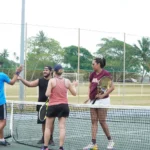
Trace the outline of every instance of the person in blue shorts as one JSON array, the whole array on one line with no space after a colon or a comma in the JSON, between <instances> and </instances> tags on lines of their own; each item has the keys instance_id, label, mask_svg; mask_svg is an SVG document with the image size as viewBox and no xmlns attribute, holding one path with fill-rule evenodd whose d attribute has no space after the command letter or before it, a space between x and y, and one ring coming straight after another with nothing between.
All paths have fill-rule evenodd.
<instances>
[{"instance_id":1,"label":"person in blue shorts","mask_svg":"<svg viewBox=\"0 0 150 150\"><path fill-rule=\"evenodd\" d=\"M2 72L0 72L0 145L1 145L5 146L10 145L4 138L4 132L3 134L4 130L3 132L5 126L6 126L7 113L7 109L6 100L4 89L4 83L7 83L11 85L14 85L17 80L17 79L19 75L22 70L22 66L20 66L16 69L16 73L15 71L13 78L11 80L6 74Z\"/></svg>"}]
</instances>

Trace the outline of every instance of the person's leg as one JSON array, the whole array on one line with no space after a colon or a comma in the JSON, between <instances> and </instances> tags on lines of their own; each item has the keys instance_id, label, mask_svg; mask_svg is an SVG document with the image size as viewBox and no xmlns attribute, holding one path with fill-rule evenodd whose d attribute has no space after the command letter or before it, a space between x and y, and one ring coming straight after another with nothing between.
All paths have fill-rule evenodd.
<instances>
[{"instance_id":1,"label":"person's leg","mask_svg":"<svg viewBox=\"0 0 150 150\"><path fill-rule=\"evenodd\" d=\"M44 139L45 127L46 126L44 122L42 125L42 135L43 135L41 139L38 141L38 144L40 144L44 143ZM54 127L54 123L53 123L51 131L50 139L49 143L50 145L54 145L53 136Z\"/></svg>"},{"instance_id":2,"label":"person's leg","mask_svg":"<svg viewBox=\"0 0 150 150\"><path fill-rule=\"evenodd\" d=\"M97 144L96 143L96 138L98 127L98 114L97 109L91 108L90 110L91 118L92 128L91 126L92 134L92 140L90 144L83 148L85 150L89 149L93 149L97 150L98 148Z\"/></svg>"},{"instance_id":3,"label":"person's leg","mask_svg":"<svg viewBox=\"0 0 150 150\"><path fill-rule=\"evenodd\" d=\"M5 103L4 105L1 105L0 108L0 145L3 145L6 146L11 144L7 142L4 138L4 128L6 125L7 112L7 108Z\"/></svg>"},{"instance_id":4,"label":"person's leg","mask_svg":"<svg viewBox=\"0 0 150 150\"><path fill-rule=\"evenodd\" d=\"M6 123L7 111L6 104L2 104L4 105L0 105L0 139L3 140L4 138L3 132L5 125L6 127Z\"/></svg>"},{"instance_id":5,"label":"person's leg","mask_svg":"<svg viewBox=\"0 0 150 150\"><path fill-rule=\"evenodd\" d=\"M60 135L59 138L60 139L59 144L60 148L59 146L59 150L64 150L63 147L65 139L66 131L66 118L69 117L69 110L70 112L68 104L60 104L61 105L58 105L57 109L58 113L57 116L59 119L59 129L60 133L58 134Z\"/></svg>"},{"instance_id":6,"label":"person's leg","mask_svg":"<svg viewBox=\"0 0 150 150\"><path fill-rule=\"evenodd\" d=\"M52 146L56 145L55 144L53 138L54 126L55 119L54 119L51 130L51 132L49 144Z\"/></svg>"},{"instance_id":7,"label":"person's leg","mask_svg":"<svg viewBox=\"0 0 150 150\"><path fill-rule=\"evenodd\" d=\"M107 149L112 149L114 145L114 143L110 134L108 126L106 122L107 114L107 109L100 109L99 108L98 113L99 122L108 140L108 144Z\"/></svg>"},{"instance_id":8,"label":"person's leg","mask_svg":"<svg viewBox=\"0 0 150 150\"><path fill-rule=\"evenodd\" d=\"M51 118L47 117L46 119L46 123L44 135L44 146L45 148L48 147L49 142L50 138L51 133L52 135L51 131L53 123L53 122L55 118Z\"/></svg>"},{"instance_id":9,"label":"person's leg","mask_svg":"<svg viewBox=\"0 0 150 150\"><path fill-rule=\"evenodd\" d=\"M44 139L45 125L45 121L41 122L43 121L40 121L39 116L38 114L37 123L38 124L42 125L41 126L42 135L41 139L36 143L39 144L43 144L44 143ZM38 113L39 115L39 112Z\"/></svg>"},{"instance_id":10,"label":"person's leg","mask_svg":"<svg viewBox=\"0 0 150 150\"><path fill-rule=\"evenodd\" d=\"M38 144L43 144L44 143L44 139L45 127L46 126L45 123L46 121L42 123L42 137L38 142ZM53 146L55 145L54 141L53 140L53 135L54 127L54 123L53 123L51 131L50 139L49 144Z\"/></svg>"},{"instance_id":11,"label":"person's leg","mask_svg":"<svg viewBox=\"0 0 150 150\"><path fill-rule=\"evenodd\" d=\"M92 143L95 144L96 144L96 138L98 127L98 118L97 109L95 109L91 108L90 112L91 116L92 130Z\"/></svg>"},{"instance_id":12,"label":"person's leg","mask_svg":"<svg viewBox=\"0 0 150 150\"><path fill-rule=\"evenodd\" d=\"M66 127L66 118L65 117L61 117L60 119L59 117L59 126L60 134L59 132L60 136L59 137L60 141L59 142L60 150L63 150L64 141L65 141L66 130L65 125Z\"/></svg>"},{"instance_id":13,"label":"person's leg","mask_svg":"<svg viewBox=\"0 0 150 150\"><path fill-rule=\"evenodd\" d=\"M0 140L4 139L3 131L5 126L6 126L6 119L2 119L4 120L0 120Z\"/></svg>"},{"instance_id":14,"label":"person's leg","mask_svg":"<svg viewBox=\"0 0 150 150\"><path fill-rule=\"evenodd\" d=\"M2 145L6 146L11 144L4 139L4 135L3 130L4 132L4 128L6 125L6 119L2 119L4 120L0 120L0 145Z\"/></svg>"},{"instance_id":15,"label":"person's leg","mask_svg":"<svg viewBox=\"0 0 150 150\"><path fill-rule=\"evenodd\" d=\"M103 108L105 109L101 108L99 109L98 110L98 116L99 122L106 136L107 136L108 140L111 140L111 138L107 123L106 122L107 113L107 109Z\"/></svg>"}]
</instances>

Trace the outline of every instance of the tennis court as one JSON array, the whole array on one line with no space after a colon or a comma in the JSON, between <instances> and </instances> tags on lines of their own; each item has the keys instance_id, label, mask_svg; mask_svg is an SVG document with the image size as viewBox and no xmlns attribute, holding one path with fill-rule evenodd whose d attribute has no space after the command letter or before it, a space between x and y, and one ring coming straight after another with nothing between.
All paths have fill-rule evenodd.
<instances>
[{"instance_id":1,"label":"tennis court","mask_svg":"<svg viewBox=\"0 0 150 150\"><path fill-rule=\"evenodd\" d=\"M15 143L16 142L11 142L11 145L9 146L3 147L5 146L0 146L0 150L11 150L9 149L14 150L38 150L38 148L36 148L32 147L19 144Z\"/></svg>"},{"instance_id":2,"label":"tennis court","mask_svg":"<svg viewBox=\"0 0 150 150\"><path fill-rule=\"evenodd\" d=\"M150 146L150 109L147 107L141 107L135 106L137 107L117 106L109 108L107 120L111 134L115 143L115 150L139 150L143 149L145 150L149 150ZM37 124L37 115L35 109L35 103L32 104L28 102L23 104L24 109L20 110L19 111L17 101L13 107L13 137L16 142L11 145L12 149L18 149L29 148L23 145L17 144L15 143L21 143L29 146L30 144L31 149L37 149L32 147L31 146L40 148L42 145L37 144L37 141L42 137L41 130L41 126ZM91 141L91 127L90 114L89 107L84 105L70 105L70 116L67 121L66 126L66 138L64 148L67 150L81 150L85 146ZM107 139L99 125L99 130L97 136L97 143L100 150L106 149L107 143ZM55 146L50 146L48 147L54 150L58 150L59 141L58 137L59 137L58 121L56 118L55 123L54 136ZM9 135L9 127L11 120L11 116L8 119L8 123L5 134ZM2 149L8 149L7 148Z\"/></svg>"}]
</instances>

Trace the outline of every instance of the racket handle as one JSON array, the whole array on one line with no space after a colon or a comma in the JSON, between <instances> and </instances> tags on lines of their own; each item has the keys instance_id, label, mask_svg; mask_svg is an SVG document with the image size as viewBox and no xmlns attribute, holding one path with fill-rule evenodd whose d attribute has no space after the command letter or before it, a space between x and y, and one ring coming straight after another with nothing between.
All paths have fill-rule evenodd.
<instances>
[{"instance_id":1,"label":"racket handle","mask_svg":"<svg viewBox=\"0 0 150 150\"><path fill-rule=\"evenodd\" d=\"M93 105L95 103L97 99L94 99L92 103Z\"/></svg>"}]
</instances>

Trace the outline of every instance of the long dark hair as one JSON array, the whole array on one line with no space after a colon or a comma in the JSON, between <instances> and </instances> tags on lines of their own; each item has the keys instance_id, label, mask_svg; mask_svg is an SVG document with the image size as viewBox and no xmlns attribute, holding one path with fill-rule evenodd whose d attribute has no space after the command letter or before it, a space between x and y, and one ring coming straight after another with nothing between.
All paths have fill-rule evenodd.
<instances>
[{"instance_id":1,"label":"long dark hair","mask_svg":"<svg viewBox=\"0 0 150 150\"><path fill-rule=\"evenodd\" d=\"M100 64L101 68L104 68L106 64L106 59L104 58L99 58L98 57L94 58L94 59L97 64Z\"/></svg>"}]
</instances>

